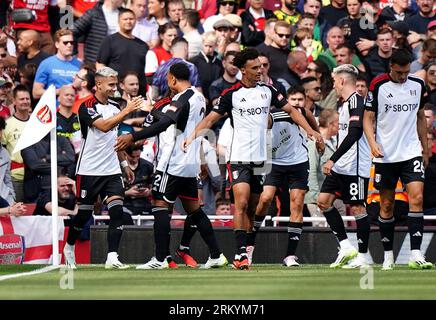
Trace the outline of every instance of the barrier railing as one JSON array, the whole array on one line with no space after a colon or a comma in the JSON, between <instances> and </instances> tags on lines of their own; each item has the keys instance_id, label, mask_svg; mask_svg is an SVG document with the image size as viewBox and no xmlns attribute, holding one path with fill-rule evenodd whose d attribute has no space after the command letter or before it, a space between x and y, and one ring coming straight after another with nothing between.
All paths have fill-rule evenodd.
<instances>
[{"instance_id":1,"label":"barrier railing","mask_svg":"<svg viewBox=\"0 0 436 320\"><path fill-rule=\"evenodd\" d=\"M276 217L266 216L263 225L264 225L266 221L273 221L273 226L277 226L277 222L288 222L290 217ZM151 216L137 215L136 216L132 216L132 218L137 224L139 226L141 225L141 221L153 221L155 216L149 215ZM233 215L222 215L218 216L212 215L208 216L211 221L222 220L233 220ZM326 222L325 217L303 217L303 222ZM94 221L101 221L108 220L111 218L107 215L102 216L98 215L94 215ZM173 215L171 220L185 220L187 216L185 215ZM354 216L342 216L343 222L350 222L355 221ZM436 220L436 215L424 215L424 220Z\"/></svg>"}]
</instances>

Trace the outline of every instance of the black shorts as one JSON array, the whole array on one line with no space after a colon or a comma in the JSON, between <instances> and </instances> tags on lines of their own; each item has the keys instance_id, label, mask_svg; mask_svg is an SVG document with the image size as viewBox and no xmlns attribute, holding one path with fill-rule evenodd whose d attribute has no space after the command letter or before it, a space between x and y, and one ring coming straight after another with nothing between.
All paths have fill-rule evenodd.
<instances>
[{"instance_id":1,"label":"black shorts","mask_svg":"<svg viewBox=\"0 0 436 320\"><path fill-rule=\"evenodd\" d=\"M96 201L99 194L102 200L102 201L113 196L117 196L124 197L124 184L123 179L121 174L114 174L116 175L101 176L76 175L76 195L77 201L81 204L94 204Z\"/></svg>"},{"instance_id":2,"label":"black shorts","mask_svg":"<svg viewBox=\"0 0 436 320\"><path fill-rule=\"evenodd\" d=\"M327 193L336 195L338 198L342 199L345 204L364 204L367 198L369 178L364 178L357 176L352 176L339 174L331 170L331 175L328 175L325 179L321 187L320 193Z\"/></svg>"},{"instance_id":3,"label":"black shorts","mask_svg":"<svg viewBox=\"0 0 436 320\"><path fill-rule=\"evenodd\" d=\"M417 181L424 182L424 172L423 157L416 157L409 160L393 163L375 163L374 187L379 190L382 189L395 190L398 180L400 179L404 186L411 182Z\"/></svg>"},{"instance_id":4,"label":"black shorts","mask_svg":"<svg viewBox=\"0 0 436 320\"><path fill-rule=\"evenodd\" d=\"M184 177L174 176L160 171L156 171L154 177L152 187L152 194L155 200L162 200L168 203L173 204L176 200L177 196L178 198L191 200L198 201L198 185L197 178L191 177Z\"/></svg>"},{"instance_id":5,"label":"black shorts","mask_svg":"<svg viewBox=\"0 0 436 320\"><path fill-rule=\"evenodd\" d=\"M248 183L250 186L250 192L256 194L261 194L263 190L263 180L264 176L261 174L256 174L255 170L261 170L264 166L264 164L244 163L228 163L227 165L228 171L228 175L231 187L232 187L236 184L241 183Z\"/></svg>"},{"instance_id":6,"label":"black shorts","mask_svg":"<svg viewBox=\"0 0 436 320\"><path fill-rule=\"evenodd\" d=\"M309 163L308 161L306 162L294 165L277 165L273 164L272 169L270 173L266 175L263 185L274 186L278 188L284 186L288 185L288 189L295 189L308 190Z\"/></svg>"}]
</instances>

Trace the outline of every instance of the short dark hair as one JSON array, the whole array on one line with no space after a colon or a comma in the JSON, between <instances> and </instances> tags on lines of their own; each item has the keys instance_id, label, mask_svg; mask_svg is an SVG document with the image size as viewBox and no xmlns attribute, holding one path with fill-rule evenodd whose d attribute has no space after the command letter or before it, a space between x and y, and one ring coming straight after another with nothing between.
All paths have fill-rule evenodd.
<instances>
[{"instance_id":1,"label":"short dark hair","mask_svg":"<svg viewBox=\"0 0 436 320\"><path fill-rule=\"evenodd\" d=\"M221 198L217 198L219 199L216 199L216 208L217 208L222 205L230 205L230 200Z\"/></svg>"},{"instance_id":2,"label":"short dark hair","mask_svg":"<svg viewBox=\"0 0 436 320\"><path fill-rule=\"evenodd\" d=\"M368 75L367 74L363 72L359 72L359 74L357 76L356 81L363 81L365 82L367 87L369 87Z\"/></svg>"},{"instance_id":3,"label":"short dark hair","mask_svg":"<svg viewBox=\"0 0 436 320\"><path fill-rule=\"evenodd\" d=\"M406 66L406 65L411 63L413 59L409 51L406 49L400 48L402 49L397 49L393 51L391 58L391 64L395 64L401 66Z\"/></svg>"},{"instance_id":4,"label":"short dark hair","mask_svg":"<svg viewBox=\"0 0 436 320\"><path fill-rule=\"evenodd\" d=\"M310 77L303 78L301 81L301 84L304 88L304 84L305 85L309 83L314 81L318 81L319 80L315 77L310 76Z\"/></svg>"},{"instance_id":5,"label":"short dark hair","mask_svg":"<svg viewBox=\"0 0 436 320\"><path fill-rule=\"evenodd\" d=\"M133 144L129 146L126 149L126 153L130 156L132 155L134 151L140 150L142 153L143 149L143 145L137 144Z\"/></svg>"},{"instance_id":6,"label":"short dark hair","mask_svg":"<svg viewBox=\"0 0 436 320\"><path fill-rule=\"evenodd\" d=\"M6 122L4 118L2 117L0 117L0 130L4 130L6 126Z\"/></svg>"},{"instance_id":7,"label":"short dark hair","mask_svg":"<svg viewBox=\"0 0 436 320\"><path fill-rule=\"evenodd\" d=\"M248 60L253 60L258 58L259 57L259 53L256 49L252 48L247 48L240 52L239 52L235 55L234 64L234 65L240 69L243 67L244 67Z\"/></svg>"},{"instance_id":8,"label":"short dark hair","mask_svg":"<svg viewBox=\"0 0 436 320\"><path fill-rule=\"evenodd\" d=\"M224 56L224 60L225 60L230 56L231 56L235 57L237 53L237 51L229 50L231 51L227 51Z\"/></svg>"},{"instance_id":9,"label":"short dark hair","mask_svg":"<svg viewBox=\"0 0 436 320\"><path fill-rule=\"evenodd\" d=\"M183 15L186 19L189 26L193 28L197 29L200 23L200 18L199 14L196 10L190 9L186 9L183 14Z\"/></svg>"},{"instance_id":10,"label":"short dark hair","mask_svg":"<svg viewBox=\"0 0 436 320\"><path fill-rule=\"evenodd\" d=\"M181 37L178 37L174 38L171 44L171 47L173 47L179 43L183 43L187 45L189 45L188 41L185 38Z\"/></svg>"},{"instance_id":11,"label":"short dark hair","mask_svg":"<svg viewBox=\"0 0 436 320\"><path fill-rule=\"evenodd\" d=\"M180 62L172 65L169 70L169 73L174 76L177 80L188 81L190 80L190 71L188 67L185 63L181 62Z\"/></svg>"},{"instance_id":12,"label":"short dark hair","mask_svg":"<svg viewBox=\"0 0 436 320\"><path fill-rule=\"evenodd\" d=\"M337 50L345 48L347 48L350 55L354 54L354 50L352 46L351 45L347 43L345 43L338 45L339 46L335 49Z\"/></svg>"},{"instance_id":13,"label":"short dark hair","mask_svg":"<svg viewBox=\"0 0 436 320\"><path fill-rule=\"evenodd\" d=\"M303 87L296 85L298 86L291 86L287 91L287 97L288 97L295 94L300 93L305 97L306 97L305 91Z\"/></svg>"},{"instance_id":14,"label":"short dark hair","mask_svg":"<svg viewBox=\"0 0 436 320\"><path fill-rule=\"evenodd\" d=\"M13 90L13 97L16 98L18 92L25 92L29 93L30 96L32 96L30 91L26 86L22 84L18 84Z\"/></svg>"},{"instance_id":15,"label":"short dark hair","mask_svg":"<svg viewBox=\"0 0 436 320\"><path fill-rule=\"evenodd\" d=\"M165 34L169 29L177 29L176 25L171 22L168 22L164 24L159 26L158 29L158 34L161 35ZM162 1L158 0L161 2L164 2Z\"/></svg>"},{"instance_id":16,"label":"short dark hair","mask_svg":"<svg viewBox=\"0 0 436 320\"><path fill-rule=\"evenodd\" d=\"M131 75L133 76L136 76L138 79L139 81L139 77L137 72L135 71L128 71L124 73L120 79L120 82L125 82L123 81L127 78L126 77Z\"/></svg>"},{"instance_id":17,"label":"short dark hair","mask_svg":"<svg viewBox=\"0 0 436 320\"><path fill-rule=\"evenodd\" d=\"M135 18L136 16L133 10L126 8L121 8L123 9L119 10L119 13L118 18L120 18L123 14L128 13L134 14L133 15Z\"/></svg>"}]
</instances>

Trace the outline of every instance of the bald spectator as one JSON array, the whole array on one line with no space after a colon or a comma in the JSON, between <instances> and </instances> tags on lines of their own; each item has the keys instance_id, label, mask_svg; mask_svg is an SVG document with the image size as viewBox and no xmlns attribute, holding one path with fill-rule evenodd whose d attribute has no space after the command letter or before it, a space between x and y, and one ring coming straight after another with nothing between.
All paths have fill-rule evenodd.
<instances>
[{"instance_id":1,"label":"bald spectator","mask_svg":"<svg viewBox=\"0 0 436 320\"><path fill-rule=\"evenodd\" d=\"M33 96L35 99L39 99L50 85L54 84L57 90L57 94L60 87L66 84L71 84L74 76L80 68L81 62L73 56L73 48L74 40L72 31L67 29L59 29L55 35L55 45L57 49L57 54L50 57L42 61L37 70L33 87Z\"/></svg>"},{"instance_id":2,"label":"bald spectator","mask_svg":"<svg viewBox=\"0 0 436 320\"><path fill-rule=\"evenodd\" d=\"M40 50L40 36L38 32L34 30L29 29L21 32L18 37L17 46L20 53L18 57L17 63L19 69L25 65L30 63L34 64L38 67L42 61L50 56L50 54Z\"/></svg>"},{"instance_id":3,"label":"bald spectator","mask_svg":"<svg viewBox=\"0 0 436 320\"><path fill-rule=\"evenodd\" d=\"M287 62L288 68L291 75L291 81L288 81L287 85L281 81L280 77L278 79L285 87L288 91L289 87L301 85L301 80L304 74L307 73L308 62L305 53L301 51L293 51L288 55Z\"/></svg>"},{"instance_id":4,"label":"bald spectator","mask_svg":"<svg viewBox=\"0 0 436 320\"><path fill-rule=\"evenodd\" d=\"M71 140L74 133L81 129L80 127L77 115L73 113L72 109L75 101L75 96L76 94L74 88L70 85L66 85L61 87L59 91L59 95L58 99L59 101L59 105L57 113L57 126L56 130L58 135L67 138Z\"/></svg>"},{"instance_id":5,"label":"bald spectator","mask_svg":"<svg viewBox=\"0 0 436 320\"><path fill-rule=\"evenodd\" d=\"M13 0L11 3L12 10L19 9L25 9L32 10L35 17L34 21L12 22L12 26L18 37L22 31L30 29L38 32L40 36L41 50L51 55L56 54L56 50L51 33L56 31L59 27L59 9L56 0L46 1Z\"/></svg>"},{"instance_id":6,"label":"bald spectator","mask_svg":"<svg viewBox=\"0 0 436 320\"><path fill-rule=\"evenodd\" d=\"M183 37L188 41L188 45L189 49L188 58L190 59L198 55L202 48L202 44L203 40L202 37L198 31L198 29L200 22L200 18L198 12L191 9L189 9L184 11L180 20L179 25L180 29L183 33Z\"/></svg>"}]
</instances>

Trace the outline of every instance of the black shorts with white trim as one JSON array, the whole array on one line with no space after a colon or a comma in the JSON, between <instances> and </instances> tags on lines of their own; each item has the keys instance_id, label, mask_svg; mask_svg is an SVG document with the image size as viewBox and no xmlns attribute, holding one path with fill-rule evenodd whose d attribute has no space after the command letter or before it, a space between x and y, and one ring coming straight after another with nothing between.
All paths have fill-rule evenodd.
<instances>
[{"instance_id":1,"label":"black shorts with white trim","mask_svg":"<svg viewBox=\"0 0 436 320\"><path fill-rule=\"evenodd\" d=\"M364 205L366 201L367 197L368 190L369 178L365 178L355 175L356 176L345 175L339 174L331 170L331 175L328 175L324 181L321 187L320 193L328 193L336 195L336 197L342 199L345 204L360 204Z\"/></svg>"}]
</instances>

